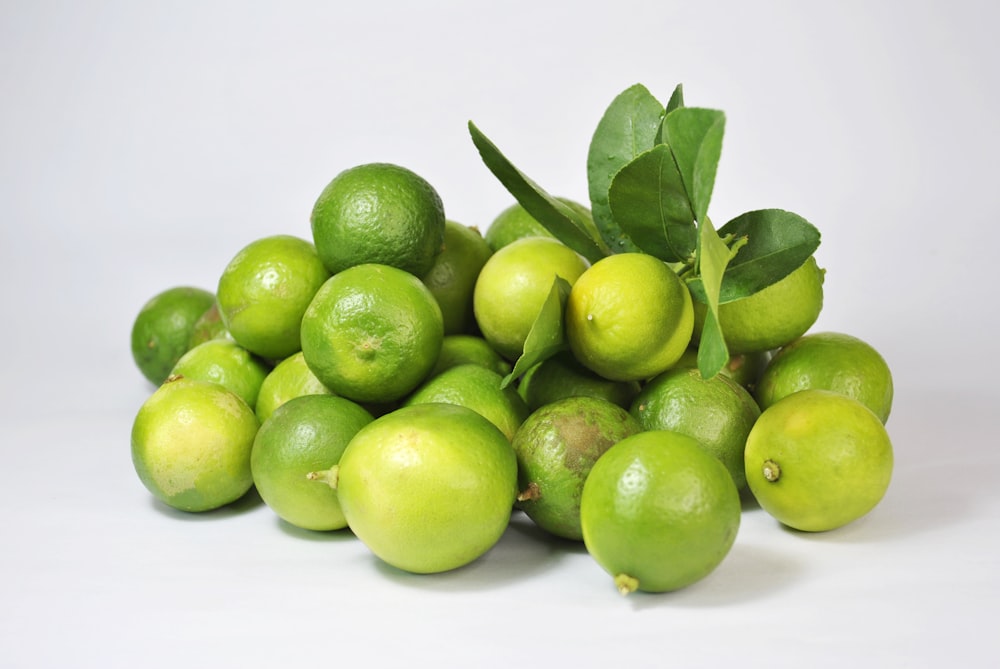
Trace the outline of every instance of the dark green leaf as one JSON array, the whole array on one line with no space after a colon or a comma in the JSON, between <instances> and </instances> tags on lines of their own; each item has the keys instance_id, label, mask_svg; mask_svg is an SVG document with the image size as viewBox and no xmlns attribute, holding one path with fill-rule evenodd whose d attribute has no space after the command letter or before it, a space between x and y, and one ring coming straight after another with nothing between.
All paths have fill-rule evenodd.
<instances>
[{"instance_id":1,"label":"dark green leaf","mask_svg":"<svg viewBox=\"0 0 1000 669\"><path fill-rule=\"evenodd\" d=\"M616 223L642 251L669 262L680 262L688 260L697 247L697 232L692 211L679 173L670 150L666 145L659 145L633 159L616 174L609 188L609 201L611 212Z\"/></svg>"},{"instance_id":2,"label":"dark green leaf","mask_svg":"<svg viewBox=\"0 0 1000 669\"><path fill-rule=\"evenodd\" d=\"M526 338L522 354L516 362L511 372L503 379L501 387L505 388L511 383L537 364L566 348L564 321L565 305L572 286L562 277L556 276L549 294L539 311Z\"/></svg>"},{"instance_id":3,"label":"dark green leaf","mask_svg":"<svg viewBox=\"0 0 1000 669\"><path fill-rule=\"evenodd\" d=\"M608 199L608 192L614 175L624 166L640 154L652 148L657 142L659 128L665 112L664 108L644 86L636 84L618 95L607 108L595 131L590 143L587 160L588 185L594 222L607 245L615 252L638 250L636 246L618 226L612 216Z\"/></svg>"},{"instance_id":4,"label":"dark green leaf","mask_svg":"<svg viewBox=\"0 0 1000 669\"><path fill-rule=\"evenodd\" d=\"M579 211L550 195L515 167L499 150L473 123L468 122L470 133L483 161L490 170L523 207L530 214L562 242L593 263L611 253L594 227L594 223Z\"/></svg>"},{"instance_id":5,"label":"dark green leaf","mask_svg":"<svg viewBox=\"0 0 1000 669\"><path fill-rule=\"evenodd\" d=\"M780 280L796 269L812 255L820 244L820 232L802 217L790 212L778 209L764 209L745 213L733 219L720 228L719 234L725 238L747 240L728 266L719 294L720 304L749 296ZM698 281L694 280L689 285L696 299L705 302L704 291Z\"/></svg>"},{"instance_id":6,"label":"dark green leaf","mask_svg":"<svg viewBox=\"0 0 1000 669\"><path fill-rule=\"evenodd\" d=\"M673 153L696 218L699 222L705 218L712 193L721 151L726 116L721 111L688 107L679 107L665 116L663 137Z\"/></svg>"},{"instance_id":7,"label":"dark green leaf","mask_svg":"<svg viewBox=\"0 0 1000 669\"><path fill-rule=\"evenodd\" d=\"M665 111L668 116L673 110L684 107L683 90L682 84L678 84L675 88L667 104ZM663 136L663 120L658 129L656 139L656 144L660 144L665 143Z\"/></svg>"}]
</instances>

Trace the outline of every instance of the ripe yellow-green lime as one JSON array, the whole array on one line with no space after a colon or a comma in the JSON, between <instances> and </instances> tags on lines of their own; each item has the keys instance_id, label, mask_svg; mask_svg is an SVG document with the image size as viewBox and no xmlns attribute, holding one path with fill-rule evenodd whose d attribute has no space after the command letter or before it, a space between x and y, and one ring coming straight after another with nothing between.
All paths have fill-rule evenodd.
<instances>
[{"instance_id":1,"label":"ripe yellow-green lime","mask_svg":"<svg viewBox=\"0 0 1000 669\"><path fill-rule=\"evenodd\" d=\"M434 376L452 367L468 363L477 364L505 376L512 370L512 365L505 359L483 338L477 335L446 335L443 339L440 354L429 376Z\"/></svg>"},{"instance_id":2,"label":"ripe yellow-green lime","mask_svg":"<svg viewBox=\"0 0 1000 669\"><path fill-rule=\"evenodd\" d=\"M253 409L256 404L261 387L271 368L260 359L232 340L226 339L213 339L198 345L187 352L178 360L171 373L172 376L181 376L219 384L237 395Z\"/></svg>"},{"instance_id":3,"label":"ripe yellow-green lime","mask_svg":"<svg viewBox=\"0 0 1000 669\"><path fill-rule=\"evenodd\" d=\"M451 368L431 377L411 393L402 406L440 402L460 405L472 409L486 418L500 429L508 439L512 439L519 426L530 412L514 386L501 387L503 378L500 374L477 364L468 363Z\"/></svg>"},{"instance_id":4,"label":"ripe yellow-green lime","mask_svg":"<svg viewBox=\"0 0 1000 669\"><path fill-rule=\"evenodd\" d=\"M555 238L541 223L525 210L523 206L516 202L500 212L487 228L484 238L494 252L516 240L526 237L538 236L542 237ZM558 198L565 203L570 202L563 198Z\"/></svg>"},{"instance_id":5,"label":"ripe yellow-green lime","mask_svg":"<svg viewBox=\"0 0 1000 669\"><path fill-rule=\"evenodd\" d=\"M444 232L444 242L441 252L437 255L431 268L422 278L441 308L444 321L445 335L467 334L476 330L473 308L473 291L480 271L493 252L477 229L448 220Z\"/></svg>"},{"instance_id":6,"label":"ripe yellow-green lime","mask_svg":"<svg viewBox=\"0 0 1000 669\"><path fill-rule=\"evenodd\" d=\"M163 384L179 358L190 348L189 342L196 323L203 313L215 303L215 295L203 289L189 286L177 286L165 290L153 296L142 306L133 323L131 334L131 351L135 364L146 379L157 385Z\"/></svg>"},{"instance_id":7,"label":"ripe yellow-green lime","mask_svg":"<svg viewBox=\"0 0 1000 669\"><path fill-rule=\"evenodd\" d=\"M250 461L252 446L259 425L250 407L233 393L214 383L172 376L146 400L137 413L131 430L131 449L133 465L142 483L153 496L169 506L187 512L201 512L221 507L242 497L253 485Z\"/></svg>"},{"instance_id":8,"label":"ripe yellow-green lime","mask_svg":"<svg viewBox=\"0 0 1000 669\"><path fill-rule=\"evenodd\" d=\"M298 396L278 407L269 419L262 423L254 441L251 457L251 469L255 485L263 501L281 518L292 525L308 530L327 531L345 528L347 524L340 507L336 492L327 482L328 471L338 463L349 442L358 431L373 420L372 415L359 405L347 399L327 394Z\"/></svg>"},{"instance_id":9,"label":"ripe yellow-green lime","mask_svg":"<svg viewBox=\"0 0 1000 669\"><path fill-rule=\"evenodd\" d=\"M303 353L299 351L278 363L267 375L262 382L254 409L259 421L262 423L268 419L279 406L296 397L308 395L331 395L331 391L319 381L306 364Z\"/></svg>"},{"instance_id":10,"label":"ripe yellow-green lime","mask_svg":"<svg viewBox=\"0 0 1000 669\"><path fill-rule=\"evenodd\" d=\"M625 409L604 399L586 396L575 396L558 400L533 412L516 432L512 445L517 456L519 493L517 506L540 527L557 536L572 540L581 540L580 502L585 480L599 457L612 446L626 437L637 433L642 429Z\"/></svg>"},{"instance_id":11,"label":"ripe yellow-green lime","mask_svg":"<svg viewBox=\"0 0 1000 669\"><path fill-rule=\"evenodd\" d=\"M894 391L891 371L885 360L877 350L865 341L845 333L822 332L805 335L783 347L772 359L762 375L756 391L756 399L762 408L766 408L784 397L800 390L815 388L834 391L856 399L873 411L885 424L890 414Z\"/></svg>"},{"instance_id":12,"label":"ripe yellow-green lime","mask_svg":"<svg viewBox=\"0 0 1000 669\"><path fill-rule=\"evenodd\" d=\"M570 352L564 351L546 359L528 370L518 383L518 391L530 409L534 410L563 398L575 396L597 397L611 402L627 409L640 389L640 383L636 381L615 381L602 377L580 364Z\"/></svg>"},{"instance_id":13,"label":"ripe yellow-green lime","mask_svg":"<svg viewBox=\"0 0 1000 669\"><path fill-rule=\"evenodd\" d=\"M187 347L189 350L200 344L210 340L221 338L226 339L232 339L222 320L218 307L218 303L214 299L210 307L195 321Z\"/></svg>"},{"instance_id":14,"label":"ripe yellow-green lime","mask_svg":"<svg viewBox=\"0 0 1000 669\"><path fill-rule=\"evenodd\" d=\"M351 530L378 558L399 569L415 573L435 573L458 568L476 560L496 544L507 527L517 492L517 463L509 441L497 427L471 409L457 405L434 403L404 407L376 419L358 432L343 453L334 478L341 507Z\"/></svg>"},{"instance_id":15,"label":"ripe yellow-green lime","mask_svg":"<svg viewBox=\"0 0 1000 669\"><path fill-rule=\"evenodd\" d=\"M359 402L388 403L402 398L426 378L438 358L443 338L443 323L440 308L427 287L413 274L388 265L366 264L351 267L335 274L320 288L302 319L302 350L307 365L321 383L337 394Z\"/></svg>"},{"instance_id":16,"label":"ripe yellow-green lime","mask_svg":"<svg viewBox=\"0 0 1000 669\"><path fill-rule=\"evenodd\" d=\"M584 544L595 561L612 576L619 592L624 595L635 591L662 592L677 590L703 579L721 563L734 543L741 520L741 504L737 490L725 467L693 438L671 431L642 431L619 442L598 459L585 482L581 502L581 516Z\"/></svg>"},{"instance_id":17,"label":"ripe yellow-green lime","mask_svg":"<svg viewBox=\"0 0 1000 669\"><path fill-rule=\"evenodd\" d=\"M744 448L748 434L760 414L760 410L754 399L746 389L727 376L720 374L705 380L697 369L674 368L659 375L646 384L633 401L630 412L645 430L670 430L692 437L725 465L740 492L747 488L744 468Z\"/></svg>"},{"instance_id":18,"label":"ripe yellow-green lime","mask_svg":"<svg viewBox=\"0 0 1000 669\"><path fill-rule=\"evenodd\" d=\"M593 264L574 284L567 303L565 316L567 337L571 350L580 362L601 376L617 381L641 381L667 370L679 360L691 341L694 322L692 302L689 290L678 276L664 263L653 256L635 252L610 255Z\"/></svg>"},{"instance_id":19,"label":"ripe yellow-green lime","mask_svg":"<svg viewBox=\"0 0 1000 669\"><path fill-rule=\"evenodd\" d=\"M782 346L807 332L817 320L823 306L823 285L825 271L818 266L815 257L811 256L801 266L777 282L745 298L721 304L719 308L719 323L731 354L771 350ZM695 303L695 334L701 334L707 309L703 303Z\"/></svg>"},{"instance_id":20,"label":"ripe yellow-green lime","mask_svg":"<svg viewBox=\"0 0 1000 669\"><path fill-rule=\"evenodd\" d=\"M291 235L275 235L255 240L239 251L228 264L219 279L217 298L222 321L234 340L248 350L267 359L280 360L300 350L300 323L305 310L319 288L329 276L312 243Z\"/></svg>"},{"instance_id":21,"label":"ripe yellow-green lime","mask_svg":"<svg viewBox=\"0 0 1000 669\"><path fill-rule=\"evenodd\" d=\"M474 314L483 337L505 358L512 361L517 359L521 354L530 329L550 292L557 275L572 285L588 266L587 261L573 250L555 239L540 237L527 237L506 245L494 253L481 270L474 289Z\"/></svg>"},{"instance_id":22,"label":"ripe yellow-green lime","mask_svg":"<svg viewBox=\"0 0 1000 669\"><path fill-rule=\"evenodd\" d=\"M435 189L423 178L407 168L389 163L368 163L349 168L339 173L320 193L311 214L311 227L316 248L326 267L334 274L353 266L372 263L390 265L419 276L425 275L431 268L435 257L441 250L445 229L445 215L442 201Z\"/></svg>"},{"instance_id":23,"label":"ripe yellow-green lime","mask_svg":"<svg viewBox=\"0 0 1000 669\"><path fill-rule=\"evenodd\" d=\"M856 400L832 391L812 389L790 394L764 410L751 431L745 448L745 469L750 490L762 508L783 524L802 531L819 532L841 527L867 514L882 500L889 486L893 467L893 451L890 439L881 420L868 408Z\"/></svg>"}]
</instances>

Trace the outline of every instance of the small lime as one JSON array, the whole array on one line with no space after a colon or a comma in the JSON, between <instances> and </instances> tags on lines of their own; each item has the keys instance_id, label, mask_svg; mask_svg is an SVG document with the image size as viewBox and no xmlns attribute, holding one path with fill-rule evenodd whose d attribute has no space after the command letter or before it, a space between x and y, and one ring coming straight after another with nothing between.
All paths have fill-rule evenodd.
<instances>
[{"instance_id":1,"label":"small lime","mask_svg":"<svg viewBox=\"0 0 1000 669\"><path fill-rule=\"evenodd\" d=\"M172 370L171 374L220 384L237 395L252 408L255 408L259 393L264 380L270 372L270 367L237 343L228 339L212 339L196 346L182 356Z\"/></svg>"},{"instance_id":2,"label":"small lime","mask_svg":"<svg viewBox=\"0 0 1000 669\"><path fill-rule=\"evenodd\" d=\"M255 413L262 424L277 408L293 398L306 395L331 395L331 391L319 381L306 364L303 353L299 351L278 363L267 375L262 382L255 406Z\"/></svg>"},{"instance_id":3,"label":"small lime","mask_svg":"<svg viewBox=\"0 0 1000 669\"><path fill-rule=\"evenodd\" d=\"M441 252L437 255L431 269L421 277L441 307L444 323L444 331L446 335L471 333L477 328L473 310L473 291L480 271L493 252L477 229L448 220L444 232L444 242Z\"/></svg>"},{"instance_id":4,"label":"small lime","mask_svg":"<svg viewBox=\"0 0 1000 669\"><path fill-rule=\"evenodd\" d=\"M163 384L179 358L190 348L190 341L196 322L215 302L215 294L199 288L187 286L179 286L162 291L148 300L141 308L133 324L131 332L131 351L135 364L146 379L157 385Z\"/></svg>"}]
</instances>

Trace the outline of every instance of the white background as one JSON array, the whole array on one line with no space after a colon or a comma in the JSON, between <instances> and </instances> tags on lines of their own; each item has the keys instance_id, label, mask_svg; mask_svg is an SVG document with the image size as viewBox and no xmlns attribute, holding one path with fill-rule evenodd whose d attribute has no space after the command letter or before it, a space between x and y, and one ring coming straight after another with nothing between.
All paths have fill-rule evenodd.
<instances>
[{"instance_id":1,"label":"white background","mask_svg":"<svg viewBox=\"0 0 1000 669\"><path fill-rule=\"evenodd\" d=\"M977 666L997 653L1000 527L995 291L1000 141L997 12L987 0L936 2L458 2L67 2L0 2L0 527L0 666L470 666ZM308 215L319 191L338 171L362 162L393 161L421 173L439 190L450 218L483 228L512 200L481 163L465 128L471 119L523 170L553 193L586 201L585 158L590 135L611 98L633 83L643 83L664 102L682 81L688 104L727 112L726 137L711 212L717 224L751 208L780 207L804 215L824 233L817 259L827 268L825 309L815 329L847 331L876 345L895 371L896 401L888 426L896 449L896 471L887 498L870 516L838 531L810 536L783 530L758 508L746 511L734 550L712 576L677 594L621 596L582 548L548 542L521 518L485 558L453 573L418 578L382 566L350 534L306 534L283 525L259 502L198 516L174 513L153 502L132 471L128 445L132 417L151 389L131 363L128 332L139 307L154 293L180 283L212 288L233 253L257 237L281 232L309 237Z\"/></svg>"}]
</instances>

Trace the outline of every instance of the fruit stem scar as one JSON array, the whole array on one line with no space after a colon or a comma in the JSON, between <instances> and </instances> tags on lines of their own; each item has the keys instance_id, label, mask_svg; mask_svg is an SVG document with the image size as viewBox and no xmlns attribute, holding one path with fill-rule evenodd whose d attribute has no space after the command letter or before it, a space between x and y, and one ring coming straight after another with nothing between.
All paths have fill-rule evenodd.
<instances>
[{"instance_id":1,"label":"fruit stem scar","mask_svg":"<svg viewBox=\"0 0 1000 669\"><path fill-rule=\"evenodd\" d=\"M335 490L337 489L339 481L339 466L336 465L327 470L315 471L306 474L306 479L319 481L328 485Z\"/></svg>"},{"instance_id":2,"label":"fruit stem scar","mask_svg":"<svg viewBox=\"0 0 1000 669\"><path fill-rule=\"evenodd\" d=\"M616 587L621 595L625 596L637 590L639 584L638 579L627 574L622 573L615 576L614 581Z\"/></svg>"},{"instance_id":3,"label":"fruit stem scar","mask_svg":"<svg viewBox=\"0 0 1000 669\"><path fill-rule=\"evenodd\" d=\"M520 492L516 498L518 502L535 501L541 497L540 489L537 483L531 482L524 491Z\"/></svg>"},{"instance_id":4,"label":"fruit stem scar","mask_svg":"<svg viewBox=\"0 0 1000 669\"><path fill-rule=\"evenodd\" d=\"M781 472L779 465L768 458L763 464L762 469L762 473L765 479L770 482L776 482L779 480Z\"/></svg>"}]
</instances>

